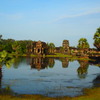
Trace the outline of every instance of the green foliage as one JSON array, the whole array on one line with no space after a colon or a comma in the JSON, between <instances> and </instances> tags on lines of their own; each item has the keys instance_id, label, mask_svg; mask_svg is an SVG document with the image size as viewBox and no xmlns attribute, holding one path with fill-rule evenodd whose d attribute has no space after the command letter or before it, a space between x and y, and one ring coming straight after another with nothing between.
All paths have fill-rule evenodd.
<instances>
[{"instance_id":1,"label":"green foliage","mask_svg":"<svg viewBox=\"0 0 100 100\"><path fill-rule=\"evenodd\" d=\"M0 35L0 41L2 39L2 35Z\"/></svg>"},{"instance_id":2,"label":"green foliage","mask_svg":"<svg viewBox=\"0 0 100 100\"><path fill-rule=\"evenodd\" d=\"M86 78L86 76L88 72L86 71L88 71L88 67L89 67L88 61L83 61L79 60L80 67L77 69L78 74L79 78Z\"/></svg>"},{"instance_id":3,"label":"green foliage","mask_svg":"<svg viewBox=\"0 0 100 100\"><path fill-rule=\"evenodd\" d=\"M77 47L81 49L89 48L90 47L88 41L87 43L87 39L85 38L81 38L78 42L78 43Z\"/></svg>"},{"instance_id":4,"label":"green foliage","mask_svg":"<svg viewBox=\"0 0 100 100\"><path fill-rule=\"evenodd\" d=\"M15 41L12 45L12 47L15 53L18 54L22 54L26 53L27 49L26 47L32 42L30 41Z\"/></svg>"},{"instance_id":5,"label":"green foliage","mask_svg":"<svg viewBox=\"0 0 100 100\"><path fill-rule=\"evenodd\" d=\"M100 49L100 27L99 27L94 35L94 39L93 37L94 41L94 45L99 51Z\"/></svg>"},{"instance_id":6,"label":"green foliage","mask_svg":"<svg viewBox=\"0 0 100 100\"><path fill-rule=\"evenodd\" d=\"M8 55L8 54L4 49L1 53L0 51L0 58L5 59Z\"/></svg>"},{"instance_id":7,"label":"green foliage","mask_svg":"<svg viewBox=\"0 0 100 100\"><path fill-rule=\"evenodd\" d=\"M47 44L49 48L55 48L55 44L53 43L49 43Z\"/></svg>"},{"instance_id":8,"label":"green foliage","mask_svg":"<svg viewBox=\"0 0 100 100\"><path fill-rule=\"evenodd\" d=\"M12 64L14 63L14 59L8 59L10 60L6 60L5 63L5 64L8 69L11 68Z\"/></svg>"},{"instance_id":9,"label":"green foliage","mask_svg":"<svg viewBox=\"0 0 100 100\"><path fill-rule=\"evenodd\" d=\"M47 46L48 44L48 49L49 53L52 53L50 54L54 53L55 47L54 43L48 43Z\"/></svg>"},{"instance_id":10,"label":"green foliage","mask_svg":"<svg viewBox=\"0 0 100 100\"><path fill-rule=\"evenodd\" d=\"M49 58L49 68L53 68L55 63L54 59L53 58Z\"/></svg>"}]
</instances>

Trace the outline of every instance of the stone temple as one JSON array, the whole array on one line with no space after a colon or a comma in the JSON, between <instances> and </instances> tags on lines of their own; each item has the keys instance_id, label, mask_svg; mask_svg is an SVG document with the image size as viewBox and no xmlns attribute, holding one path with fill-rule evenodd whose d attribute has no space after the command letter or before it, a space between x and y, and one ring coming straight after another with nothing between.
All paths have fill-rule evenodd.
<instances>
[{"instance_id":1,"label":"stone temple","mask_svg":"<svg viewBox=\"0 0 100 100\"><path fill-rule=\"evenodd\" d=\"M32 54L41 55L49 53L48 52L48 48L46 43L44 42L38 41L36 42L32 42L32 44L28 46L27 47L28 53Z\"/></svg>"}]
</instances>

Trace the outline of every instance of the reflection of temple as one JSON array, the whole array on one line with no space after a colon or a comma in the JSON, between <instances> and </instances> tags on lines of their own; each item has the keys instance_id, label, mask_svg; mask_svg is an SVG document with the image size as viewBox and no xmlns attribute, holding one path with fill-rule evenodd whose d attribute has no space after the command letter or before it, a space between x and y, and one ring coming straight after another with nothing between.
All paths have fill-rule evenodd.
<instances>
[{"instance_id":1,"label":"reflection of temple","mask_svg":"<svg viewBox=\"0 0 100 100\"><path fill-rule=\"evenodd\" d=\"M35 57L33 58L27 58L27 64L30 64L31 68L31 69L35 69L39 70L47 68L53 68L55 63L55 62L54 58L45 58L39 57Z\"/></svg>"},{"instance_id":2,"label":"reflection of temple","mask_svg":"<svg viewBox=\"0 0 100 100\"><path fill-rule=\"evenodd\" d=\"M48 67L48 59L43 58L39 57L37 58L31 58L31 64L30 64L32 69L38 69L36 70L44 69Z\"/></svg>"},{"instance_id":3,"label":"reflection of temple","mask_svg":"<svg viewBox=\"0 0 100 100\"><path fill-rule=\"evenodd\" d=\"M39 55L43 54L47 54L47 44L44 42L39 41L37 42L32 42L32 44L28 46L27 47L28 53L36 54Z\"/></svg>"},{"instance_id":4,"label":"reflection of temple","mask_svg":"<svg viewBox=\"0 0 100 100\"><path fill-rule=\"evenodd\" d=\"M63 69L64 68L68 67L69 63L69 59L67 58L61 58L62 64Z\"/></svg>"}]
</instances>

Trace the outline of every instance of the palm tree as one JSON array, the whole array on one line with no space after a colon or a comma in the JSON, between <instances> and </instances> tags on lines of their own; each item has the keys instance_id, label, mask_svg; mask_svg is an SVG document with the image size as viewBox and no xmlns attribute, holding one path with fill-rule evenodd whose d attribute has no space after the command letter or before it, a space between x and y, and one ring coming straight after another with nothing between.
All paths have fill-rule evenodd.
<instances>
[{"instance_id":1,"label":"palm tree","mask_svg":"<svg viewBox=\"0 0 100 100\"><path fill-rule=\"evenodd\" d=\"M87 39L85 38L81 38L78 42L78 43L77 47L81 49L88 49L90 47L88 41L87 43Z\"/></svg>"},{"instance_id":2,"label":"palm tree","mask_svg":"<svg viewBox=\"0 0 100 100\"><path fill-rule=\"evenodd\" d=\"M50 53L54 53L55 47L54 43L50 43L48 44L49 50Z\"/></svg>"},{"instance_id":3,"label":"palm tree","mask_svg":"<svg viewBox=\"0 0 100 100\"><path fill-rule=\"evenodd\" d=\"M100 49L100 27L99 27L94 35L94 39L93 37L94 41L94 45L99 51Z\"/></svg>"},{"instance_id":4,"label":"palm tree","mask_svg":"<svg viewBox=\"0 0 100 100\"><path fill-rule=\"evenodd\" d=\"M0 35L0 41L2 39L2 35Z\"/></svg>"}]
</instances>

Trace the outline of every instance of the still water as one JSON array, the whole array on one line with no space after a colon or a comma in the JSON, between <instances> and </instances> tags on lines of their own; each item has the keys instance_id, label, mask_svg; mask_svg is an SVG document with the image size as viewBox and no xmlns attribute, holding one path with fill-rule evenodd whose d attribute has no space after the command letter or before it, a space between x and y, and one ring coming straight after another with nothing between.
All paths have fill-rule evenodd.
<instances>
[{"instance_id":1,"label":"still water","mask_svg":"<svg viewBox=\"0 0 100 100\"><path fill-rule=\"evenodd\" d=\"M18 58L8 61L8 63L4 64L0 70L1 77L0 78L0 88L2 92L2 93L6 91L6 92L20 94L38 94L51 97L66 96L72 96L70 97L81 95L83 94L82 90L85 88L90 88L96 86L97 86L95 80L99 75L100 77L100 67L94 65L85 60L79 60L79 61L66 58L26 58ZM9 90L6 90L7 89Z\"/></svg>"}]
</instances>

